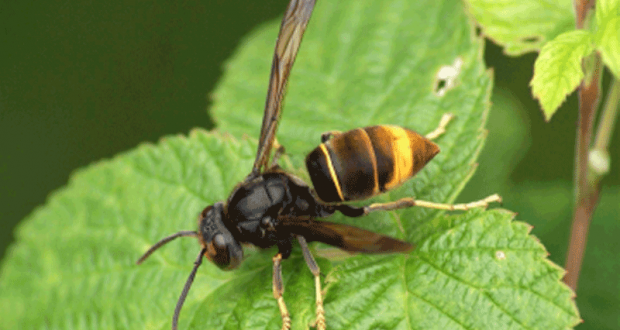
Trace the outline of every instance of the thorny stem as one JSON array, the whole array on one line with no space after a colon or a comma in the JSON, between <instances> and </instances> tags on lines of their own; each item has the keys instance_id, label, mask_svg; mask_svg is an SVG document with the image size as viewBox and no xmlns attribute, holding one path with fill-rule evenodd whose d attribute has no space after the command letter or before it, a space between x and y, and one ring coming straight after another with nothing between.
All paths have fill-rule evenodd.
<instances>
[{"instance_id":1,"label":"thorny stem","mask_svg":"<svg viewBox=\"0 0 620 330\"><path fill-rule=\"evenodd\" d=\"M593 124L600 97L600 84L601 76L600 72L602 68L600 57L596 52L582 62L585 73L585 77L578 90L579 102L579 114L575 158L575 205L570 239L565 266L567 273L563 281L576 292L581 265L585 249L589 225L598 200L599 194L598 184L594 184L588 178L589 171L588 158L591 141ZM576 0L575 4L576 14L576 28L582 28L585 24L585 20L588 15L588 11L594 6L594 0Z\"/></svg>"}]
</instances>

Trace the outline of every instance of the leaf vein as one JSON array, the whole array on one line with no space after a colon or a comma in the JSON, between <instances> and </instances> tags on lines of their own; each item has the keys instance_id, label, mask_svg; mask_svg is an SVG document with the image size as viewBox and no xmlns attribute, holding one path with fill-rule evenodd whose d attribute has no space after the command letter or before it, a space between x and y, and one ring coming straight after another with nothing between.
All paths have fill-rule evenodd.
<instances>
[{"instance_id":1,"label":"leaf vein","mask_svg":"<svg viewBox=\"0 0 620 330\"><path fill-rule=\"evenodd\" d=\"M158 182L163 183L170 186L176 187L180 187L186 190L190 194L203 202L208 203L206 196L200 194L192 189L184 183L175 182L171 180L166 178L147 171L143 169L138 166L129 166L137 173L148 179L152 179Z\"/></svg>"},{"instance_id":2,"label":"leaf vein","mask_svg":"<svg viewBox=\"0 0 620 330\"><path fill-rule=\"evenodd\" d=\"M442 310L438 305L427 299L423 297L422 296L410 291L407 288L407 292L426 303L437 310L439 312L447 317L464 329L470 329L464 324L446 311Z\"/></svg>"},{"instance_id":3,"label":"leaf vein","mask_svg":"<svg viewBox=\"0 0 620 330\"><path fill-rule=\"evenodd\" d=\"M538 297L542 300L552 304L569 315L575 314L569 311L564 308L548 298L543 296L539 293L534 291L527 287L515 285L507 285L491 287L486 288L476 285L454 275L446 271L440 267L436 265L429 260L420 256L419 260L423 261L436 270L452 279L465 285L473 288L479 291L484 292L485 290L502 288L517 289L523 290L531 293ZM492 301L494 305L496 305L494 301Z\"/></svg>"}]
</instances>

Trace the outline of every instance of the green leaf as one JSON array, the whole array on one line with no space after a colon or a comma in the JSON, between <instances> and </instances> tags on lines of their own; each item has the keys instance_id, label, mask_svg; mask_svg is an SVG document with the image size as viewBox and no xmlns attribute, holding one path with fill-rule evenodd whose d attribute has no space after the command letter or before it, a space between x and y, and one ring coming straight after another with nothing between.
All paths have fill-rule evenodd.
<instances>
[{"instance_id":1,"label":"green leaf","mask_svg":"<svg viewBox=\"0 0 620 330\"><path fill-rule=\"evenodd\" d=\"M620 271L620 246L617 242L617 237L620 237L620 226L618 226L618 214L620 214L620 186L602 186L599 203L593 215L588 233L587 245L580 273L576 301L584 324L576 329L589 329L612 330L618 329L620 316L617 312L620 308L620 279L618 275ZM512 183L504 196L505 206L519 211L519 218L526 219L534 227L533 232L548 249L550 259L557 263L565 263L567 248L570 235L570 222L572 215L573 184L569 181L541 182L528 181L519 183Z\"/></svg>"},{"instance_id":2,"label":"green leaf","mask_svg":"<svg viewBox=\"0 0 620 330\"><path fill-rule=\"evenodd\" d=\"M67 187L54 194L46 206L36 211L19 229L18 240L2 268L0 286L0 316L8 329L31 329L46 326L52 329L112 328L117 329L161 329L169 327L172 310L198 248L196 240L184 240L168 245L140 267L133 263L138 256L163 235L195 226L193 219L202 207L218 199L244 176L253 159L254 146L246 141L237 142L217 134L194 131L189 138L169 137L156 146L147 145L109 161L99 163L77 173ZM545 249L529 233L529 226L512 220L509 212L475 210L459 215L434 217L432 228L417 240L418 248L409 255L359 256L349 259L333 270L325 259L318 260L327 280L326 309L330 329L358 329L409 328L442 329L453 327L487 328L493 326L508 329L521 325L527 328L571 328L579 319L569 291L559 280L563 271L547 261ZM201 268L182 313L180 329L270 329L279 327L280 317L271 292L271 251L260 252L246 249L247 260L234 272L224 272L208 264ZM306 329L314 314L313 279L296 249L292 257L283 264L286 301L293 316L293 329Z\"/></svg>"},{"instance_id":3,"label":"green leaf","mask_svg":"<svg viewBox=\"0 0 620 330\"><path fill-rule=\"evenodd\" d=\"M109 161L104 161L76 173L66 187L53 194L44 207L39 208L21 224L16 234L17 244L11 247L3 263L0 279L0 317L3 329L37 329L45 327L51 329L141 329L168 328L172 310L200 247L194 239L183 239L168 245L141 266L134 265L137 258L151 245L163 236L185 229L196 229L196 217L204 207L224 197L247 173L252 164L255 146L245 141L238 142L219 135L195 131L188 137L167 137L157 146L145 145ZM186 316L194 313L198 302L219 286L235 277L235 273L219 271L216 267L202 267L184 310ZM186 329L187 317L181 325ZM244 269L251 268L251 259Z\"/></svg>"},{"instance_id":4,"label":"green leaf","mask_svg":"<svg viewBox=\"0 0 620 330\"><path fill-rule=\"evenodd\" d=\"M608 19L612 19L620 15L620 3L616 0L598 0L595 7L595 14L597 23L601 23Z\"/></svg>"},{"instance_id":5,"label":"green leaf","mask_svg":"<svg viewBox=\"0 0 620 330\"><path fill-rule=\"evenodd\" d=\"M497 210L485 212L475 210L461 215L438 218L438 231L422 240L417 249L408 256L386 257L360 257L348 260L329 275L335 282L331 288L326 310L332 321L331 327L341 329L563 329L573 327L579 320L578 312L571 300L572 292L558 281L563 277L563 270L545 259L547 253L542 245L529 234L531 227L524 223L511 221L512 213Z\"/></svg>"},{"instance_id":6,"label":"green leaf","mask_svg":"<svg viewBox=\"0 0 620 330\"><path fill-rule=\"evenodd\" d=\"M584 76L582 68L582 59L590 54L593 50L593 42L591 32L582 30L577 30L562 34L557 37L544 46L535 62L534 69L534 75L530 84L532 88L532 93L540 102L546 120L550 120L551 117L563 102L568 94L572 93L579 85Z\"/></svg>"},{"instance_id":7,"label":"green leaf","mask_svg":"<svg viewBox=\"0 0 620 330\"><path fill-rule=\"evenodd\" d=\"M596 20L597 30L595 38L597 47L601 54L602 59L605 64L611 71L618 80L620 77L620 3L617 1L605 0L603 1L598 1L596 7Z\"/></svg>"},{"instance_id":8,"label":"green leaf","mask_svg":"<svg viewBox=\"0 0 620 330\"><path fill-rule=\"evenodd\" d=\"M620 16L606 21L604 25L602 25L599 33L599 37L597 43L599 51L600 50L602 59L605 64L611 71L617 79L620 79Z\"/></svg>"},{"instance_id":9,"label":"green leaf","mask_svg":"<svg viewBox=\"0 0 620 330\"><path fill-rule=\"evenodd\" d=\"M532 51L538 51L548 42L563 33L574 29L574 11L572 2L563 0L547 0L543 1L537 0L466 0L468 10L483 30L484 34L503 47L507 55L516 56Z\"/></svg>"},{"instance_id":10,"label":"green leaf","mask_svg":"<svg viewBox=\"0 0 620 330\"><path fill-rule=\"evenodd\" d=\"M174 307L200 247L194 239L182 239L166 246L139 267L133 263L149 246L167 234L195 228L197 215L207 205L226 198L235 185L247 175L254 159L271 56L279 22L273 22L251 35L230 63L217 92L214 113L222 131L251 136L252 140L231 138L223 133L192 132L189 137L168 137L156 145L143 145L127 153L77 172L66 187L53 194L46 204L27 218L16 233L17 243L10 250L0 269L0 318L7 329L168 329ZM488 110L491 81L481 58L482 40L475 37L459 2L449 1L419 4L413 1L359 1L319 2L294 69L278 139L286 146L296 172L305 154L317 145L321 131L346 129L373 124L401 124L424 133L434 129L443 113L453 112L457 117L437 141L443 150L417 177L401 187L374 200L383 201L408 196L439 202L453 201L473 172L473 165L483 143L483 127ZM578 315L568 289L559 280L562 271L545 260L545 250L528 234L528 226L511 220L510 212L477 210L447 217L441 212L414 208L395 212L385 212L362 219L330 218L401 238L419 245L410 255L355 256L336 266L324 258L318 260L329 284L325 296L329 329L348 329L354 322L359 329L468 327L516 326L569 328L577 324ZM276 250L258 251L249 247L240 269L226 273L207 263L200 269L180 317L180 329L279 329L280 315L271 291L271 258ZM283 266L286 301L291 312L293 329L307 329L314 316L314 281L297 248ZM459 74L442 96L436 94L436 74L448 64Z\"/></svg>"}]
</instances>

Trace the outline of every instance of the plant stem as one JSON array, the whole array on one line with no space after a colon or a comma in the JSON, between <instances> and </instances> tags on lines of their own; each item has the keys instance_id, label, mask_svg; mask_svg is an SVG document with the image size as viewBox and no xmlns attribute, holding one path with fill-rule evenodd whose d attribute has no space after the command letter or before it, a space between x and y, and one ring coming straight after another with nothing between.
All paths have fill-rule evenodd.
<instances>
[{"instance_id":1,"label":"plant stem","mask_svg":"<svg viewBox=\"0 0 620 330\"><path fill-rule=\"evenodd\" d=\"M595 5L595 0L576 0L575 3L576 19L575 17L576 24L576 28L578 29L582 29L584 25L586 17L586 16L591 8Z\"/></svg>"},{"instance_id":2,"label":"plant stem","mask_svg":"<svg viewBox=\"0 0 620 330\"><path fill-rule=\"evenodd\" d=\"M585 77L578 90L579 102L579 112L575 158L575 172L574 176L575 192L575 204L570 239L565 267L567 272L563 281L576 292L581 265L585 249L589 226L599 196L598 185L591 184L592 182L588 180L588 158L591 141L593 124L600 96L600 77L601 63L600 56L595 53L583 60L582 65L585 72ZM578 29L583 28L589 10L594 6L594 0L576 0L575 4L576 14L576 25Z\"/></svg>"},{"instance_id":3,"label":"plant stem","mask_svg":"<svg viewBox=\"0 0 620 330\"><path fill-rule=\"evenodd\" d=\"M565 267L567 272L563 281L576 292L579 274L585 249L588 231L591 218L597 203L599 194L598 187L591 185L592 182L588 180L588 158L593 126L593 121L600 96L600 57L595 54L597 64L588 86L585 79L579 89L579 116L575 157L575 205L569 245Z\"/></svg>"},{"instance_id":4,"label":"plant stem","mask_svg":"<svg viewBox=\"0 0 620 330\"><path fill-rule=\"evenodd\" d=\"M598 189L592 185L588 178L588 158L591 141L593 123L600 96L600 58L597 54L593 54L596 64L589 81L585 80L579 88L579 117L577 133L575 168L575 206L571 234L565 267L567 272L564 282L576 291L579 274L585 249L590 221L598 200Z\"/></svg>"},{"instance_id":5,"label":"plant stem","mask_svg":"<svg viewBox=\"0 0 620 330\"><path fill-rule=\"evenodd\" d=\"M613 79L598 127L595 144L590 156L590 161L587 162L585 173L581 173L580 180L584 180L577 188L577 203L574 216L569 247L566 264L567 273L563 281L574 290L576 290L583 256L585 250L587 235L591 218L597 203L600 190L599 184L602 177L606 174L609 169L608 145L613 131L614 124L617 118L620 101L620 81ZM603 158L597 162L591 161L594 156Z\"/></svg>"}]
</instances>

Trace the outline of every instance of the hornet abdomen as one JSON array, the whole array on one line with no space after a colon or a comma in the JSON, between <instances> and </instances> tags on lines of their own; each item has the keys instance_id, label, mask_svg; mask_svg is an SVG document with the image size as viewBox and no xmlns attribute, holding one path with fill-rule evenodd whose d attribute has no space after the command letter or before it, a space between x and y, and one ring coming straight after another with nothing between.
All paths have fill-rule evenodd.
<instances>
[{"instance_id":1,"label":"hornet abdomen","mask_svg":"<svg viewBox=\"0 0 620 330\"><path fill-rule=\"evenodd\" d=\"M382 125L356 129L335 135L329 140L315 148L306 158L306 165L315 190L322 201L329 202L336 202L362 200L394 188L398 186L413 176L425 166L439 151L439 147L430 140L411 130L397 126Z\"/></svg>"}]
</instances>

